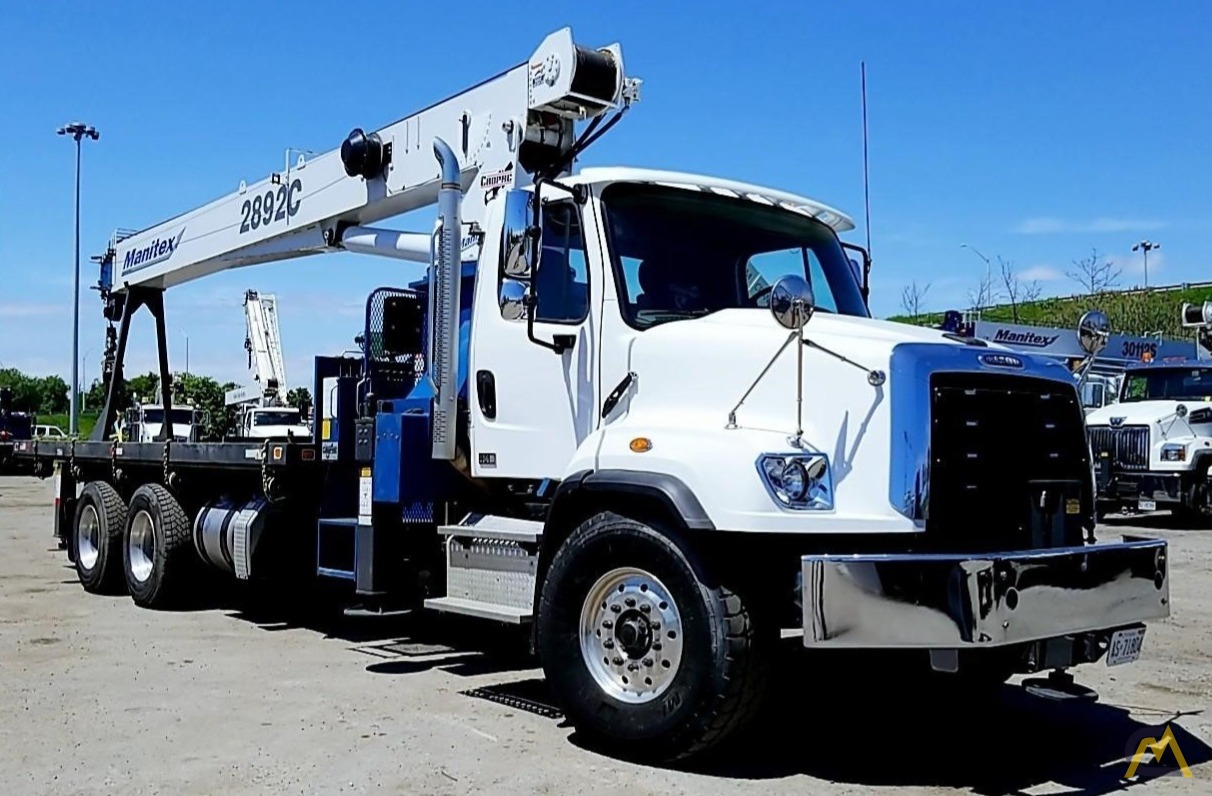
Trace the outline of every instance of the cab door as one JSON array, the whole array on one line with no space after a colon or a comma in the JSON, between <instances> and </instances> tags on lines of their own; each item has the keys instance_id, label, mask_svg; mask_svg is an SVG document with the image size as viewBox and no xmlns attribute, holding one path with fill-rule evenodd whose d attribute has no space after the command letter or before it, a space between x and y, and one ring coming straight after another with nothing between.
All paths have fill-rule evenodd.
<instances>
[{"instance_id":1,"label":"cab door","mask_svg":"<svg viewBox=\"0 0 1212 796\"><path fill-rule=\"evenodd\" d=\"M485 252L477 282L470 351L469 383L472 468L474 476L537 479L562 477L575 450L596 425L596 380L597 334L592 306L600 302L602 268L587 252L583 208L568 197L544 201L541 216L542 236L536 264L528 280L512 280L500 268L500 243ZM534 298L533 307L518 317L518 304L502 301L502 293L525 287ZM527 314L534 313L532 329Z\"/></svg>"}]
</instances>

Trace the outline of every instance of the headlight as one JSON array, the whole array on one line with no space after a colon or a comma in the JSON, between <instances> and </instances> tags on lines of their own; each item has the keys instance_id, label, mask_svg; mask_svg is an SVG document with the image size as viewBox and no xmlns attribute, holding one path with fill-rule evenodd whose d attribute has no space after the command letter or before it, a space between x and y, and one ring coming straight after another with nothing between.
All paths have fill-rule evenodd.
<instances>
[{"instance_id":1,"label":"headlight","mask_svg":"<svg viewBox=\"0 0 1212 796\"><path fill-rule=\"evenodd\" d=\"M789 454L764 454L758 459L757 468L768 491L778 504L786 508L798 510L833 510L833 489L828 459L824 454L812 453L793 453Z\"/></svg>"},{"instance_id":2,"label":"headlight","mask_svg":"<svg viewBox=\"0 0 1212 796\"><path fill-rule=\"evenodd\" d=\"M1182 462L1186 460L1186 446L1182 444L1167 444L1163 446L1161 453L1161 460L1167 462Z\"/></svg>"}]
</instances>

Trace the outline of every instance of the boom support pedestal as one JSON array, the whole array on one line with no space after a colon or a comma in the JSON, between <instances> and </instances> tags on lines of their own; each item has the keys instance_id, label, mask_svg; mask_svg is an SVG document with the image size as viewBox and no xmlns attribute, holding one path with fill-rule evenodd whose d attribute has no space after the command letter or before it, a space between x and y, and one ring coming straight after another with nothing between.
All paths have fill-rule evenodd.
<instances>
[{"instance_id":1,"label":"boom support pedestal","mask_svg":"<svg viewBox=\"0 0 1212 796\"><path fill-rule=\"evenodd\" d=\"M157 441L173 438L171 397L172 385L168 362L167 339L164 314L163 289L140 287L133 287L128 290L123 307L112 374L107 387L105 406L91 436L93 441L103 441L111 437L120 409L124 391L124 359L132 317L141 307L146 306L156 320L159 375L164 418Z\"/></svg>"}]
</instances>

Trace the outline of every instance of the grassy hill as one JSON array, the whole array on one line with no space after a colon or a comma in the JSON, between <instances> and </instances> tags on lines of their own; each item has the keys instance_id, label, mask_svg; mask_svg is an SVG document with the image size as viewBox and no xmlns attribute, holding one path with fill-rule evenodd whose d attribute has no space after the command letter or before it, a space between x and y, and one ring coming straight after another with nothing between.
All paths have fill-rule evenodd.
<instances>
[{"instance_id":1,"label":"grassy hill","mask_svg":"<svg viewBox=\"0 0 1212 796\"><path fill-rule=\"evenodd\" d=\"M1081 314L1087 310L1098 309L1106 312L1116 333L1139 334L1161 332L1168 337L1187 338L1191 333L1181 327L1180 312L1183 303L1200 303L1212 299L1212 282L1110 292L1100 294L1046 298L1017 306L1017 323L1050 327L1075 327ZM1015 309L1007 303L981 309L981 320L997 322L1015 322ZM889 320L922 325L939 325L943 318L943 312L921 314L916 320L906 315L892 316Z\"/></svg>"}]
</instances>

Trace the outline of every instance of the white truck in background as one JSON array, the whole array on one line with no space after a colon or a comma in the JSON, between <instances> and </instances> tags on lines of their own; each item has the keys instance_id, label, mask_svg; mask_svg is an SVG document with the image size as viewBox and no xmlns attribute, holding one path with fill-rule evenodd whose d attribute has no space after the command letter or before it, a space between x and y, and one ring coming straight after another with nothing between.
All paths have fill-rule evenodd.
<instances>
[{"instance_id":1,"label":"white truck in background","mask_svg":"<svg viewBox=\"0 0 1212 796\"><path fill-rule=\"evenodd\" d=\"M117 430L120 440L134 442L153 442L157 440L163 428L165 416L165 410L163 404L143 403L136 398L136 404L122 414ZM189 404L173 404L170 409L172 422L172 442L198 442L206 424L207 413Z\"/></svg>"},{"instance_id":2,"label":"white truck in background","mask_svg":"<svg viewBox=\"0 0 1212 796\"><path fill-rule=\"evenodd\" d=\"M312 431L304 421L300 410L286 404L287 386L284 359L279 327L276 296L247 289L244 299L246 326L245 350L255 386L237 388L225 394L225 404L236 409L234 425L229 434L238 439L270 439L303 438L310 436Z\"/></svg>"},{"instance_id":3,"label":"white truck in background","mask_svg":"<svg viewBox=\"0 0 1212 796\"><path fill-rule=\"evenodd\" d=\"M1194 330L1199 356L1181 361L1156 361L1129 367L1124 373L1117 401L1087 414L1087 427L1095 463L1099 513L1121 512L1146 513L1169 509L1182 520L1202 524L1212 520L1212 361L1203 357L1212 349L1212 300L1201 305L1185 305L1182 310L1183 326Z\"/></svg>"}]
</instances>

